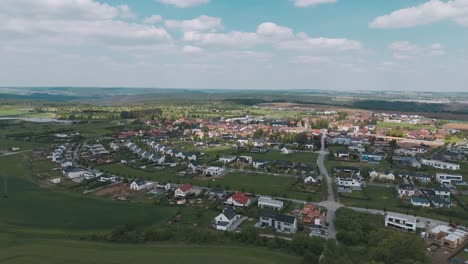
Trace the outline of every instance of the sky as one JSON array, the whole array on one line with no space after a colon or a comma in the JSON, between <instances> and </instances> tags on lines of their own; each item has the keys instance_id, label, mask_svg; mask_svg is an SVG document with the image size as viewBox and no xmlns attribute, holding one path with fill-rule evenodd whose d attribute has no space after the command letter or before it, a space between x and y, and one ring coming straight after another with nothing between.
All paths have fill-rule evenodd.
<instances>
[{"instance_id":1,"label":"sky","mask_svg":"<svg viewBox=\"0 0 468 264\"><path fill-rule=\"evenodd\" d=\"M468 0L154 0L0 0L0 86L148 87L171 88L257 89L299 89L350 90L455 91L468 92Z\"/></svg>"}]
</instances>

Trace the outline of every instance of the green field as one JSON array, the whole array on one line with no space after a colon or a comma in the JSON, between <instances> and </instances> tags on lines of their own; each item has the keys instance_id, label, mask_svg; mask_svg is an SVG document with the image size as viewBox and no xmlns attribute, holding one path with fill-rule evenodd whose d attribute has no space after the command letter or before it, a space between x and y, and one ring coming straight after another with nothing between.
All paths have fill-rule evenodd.
<instances>
[{"instance_id":1,"label":"green field","mask_svg":"<svg viewBox=\"0 0 468 264\"><path fill-rule=\"evenodd\" d=\"M14 264L33 263L41 264L68 263L139 263L143 264L148 263L176 263L180 264L215 263L235 264L240 263L264 264L285 263L300 263L301 258L259 248L254 248L227 246L205 246L170 244L155 244L135 245L111 244L66 240L44 239L25 239L21 238L0 236L0 263Z\"/></svg>"},{"instance_id":2,"label":"green field","mask_svg":"<svg viewBox=\"0 0 468 264\"><path fill-rule=\"evenodd\" d=\"M265 153L252 153L248 152L242 153L238 156L242 155L245 156L251 156L256 160L265 160L269 161L280 160L300 162L310 164L316 164L316 161L318 157L318 153L306 152L297 152L290 154L287 155L283 154L279 151L269 151Z\"/></svg>"}]
</instances>

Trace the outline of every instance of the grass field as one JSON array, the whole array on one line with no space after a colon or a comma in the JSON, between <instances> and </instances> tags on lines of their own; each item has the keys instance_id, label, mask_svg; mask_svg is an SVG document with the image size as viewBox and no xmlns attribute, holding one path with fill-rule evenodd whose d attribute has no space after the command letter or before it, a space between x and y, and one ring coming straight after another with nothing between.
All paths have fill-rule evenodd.
<instances>
[{"instance_id":1,"label":"grass field","mask_svg":"<svg viewBox=\"0 0 468 264\"><path fill-rule=\"evenodd\" d=\"M268 151L270 152L262 153L248 153L248 152L240 154L240 155L251 156L256 160L266 160L270 161L277 160L282 160L300 162L310 164L316 164L316 161L318 157L318 154L309 152L297 152L290 154L287 155L283 154L279 151Z\"/></svg>"},{"instance_id":2,"label":"grass field","mask_svg":"<svg viewBox=\"0 0 468 264\"><path fill-rule=\"evenodd\" d=\"M431 130L431 131L437 129L433 126L428 125L410 124L400 123L384 122L380 122L377 124L377 128L395 128L399 127L403 129L410 130L426 129Z\"/></svg>"},{"instance_id":3,"label":"grass field","mask_svg":"<svg viewBox=\"0 0 468 264\"><path fill-rule=\"evenodd\" d=\"M138 245L110 244L78 241L47 239L24 239L4 237L0 236L0 263L14 264L33 263L41 264L68 263L138 263L143 264L148 263L176 263L180 264L215 263L233 264L242 263L262 264L277 263L300 263L300 258L271 251L265 249L228 246L205 246L170 244L152 244Z\"/></svg>"}]
</instances>

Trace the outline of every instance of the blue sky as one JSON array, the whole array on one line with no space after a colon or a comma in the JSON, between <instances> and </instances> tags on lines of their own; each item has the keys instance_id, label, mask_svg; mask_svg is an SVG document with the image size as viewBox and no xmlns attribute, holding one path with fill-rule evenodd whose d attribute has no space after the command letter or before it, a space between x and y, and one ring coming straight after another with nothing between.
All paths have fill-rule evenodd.
<instances>
[{"instance_id":1,"label":"blue sky","mask_svg":"<svg viewBox=\"0 0 468 264\"><path fill-rule=\"evenodd\" d=\"M2 0L0 7L0 86L97 86L191 88L290 89L379 90L430 91L468 91L468 0L228 0Z\"/></svg>"}]
</instances>

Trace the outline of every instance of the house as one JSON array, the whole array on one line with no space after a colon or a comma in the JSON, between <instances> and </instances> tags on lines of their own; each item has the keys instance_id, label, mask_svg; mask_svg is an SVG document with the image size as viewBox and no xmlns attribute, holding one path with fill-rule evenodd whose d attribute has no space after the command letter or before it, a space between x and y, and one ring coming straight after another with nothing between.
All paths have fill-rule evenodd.
<instances>
[{"instance_id":1,"label":"house","mask_svg":"<svg viewBox=\"0 0 468 264\"><path fill-rule=\"evenodd\" d=\"M219 199L223 199L226 195L226 191L224 189L220 188L211 188L208 193L209 196L218 198Z\"/></svg>"},{"instance_id":2,"label":"house","mask_svg":"<svg viewBox=\"0 0 468 264\"><path fill-rule=\"evenodd\" d=\"M304 144L304 148L308 150L313 150L314 146L314 143L311 141L309 141Z\"/></svg>"},{"instance_id":3,"label":"house","mask_svg":"<svg viewBox=\"0 0 468 264\"><path fill-rule=\"evenodd\" d=\"M334 137L336 138L331 138L327 139L328 144L332 144L345 145L350 145L352 141L352 139L351 138L341 137Z\"/></svg>"},{"instance_id":4,"label":"house","mask_svg":"<svg viewBox=\"0 0 468 264\"><path fill-rule=\"evenodd\" d=\"M424 165L431 166L439 169L450 170L458 170L460 169L460 165L446 162L438 160L430 159L431 160L425 159L421 159L421 163Z\"/></svg>"},{"instance_id":5,"label":"house","mask_svg":"<svg viewBox=\"0 0 468 264\"><path fill-rule=\"evenodd\" d=\"M415 187L413 184L404 184L402 183L397 185L398 196L401 197L410 197L414 196L417 192L416 188Z\"/></svg>"},{"instance_id":6,"label":"house","mask_svg":"<svg viewBox=\"0 0 468 264\"><path fill-rule=\"evenodd\" d=\"M225 169L220 167L216 167L212 166L213 167L209 167L203 170L203 175L205 175L207 177L219 176L223 174L225 171Z\"/></svg>"},{"instance_id":7,"label":"house","mask_svg":"<svg viewBox=\"0 0 468 264\"><path fill-rule=\"evenodd\" d=\"M252 164L255 169L263 168L267 166L268 162L269 161L264 161L256 160L258 161L253 161L253 163Z\"/></svg>"},{"instance_id":8,"label":"house","mask_svg":"<svg viewBox=\"0 0 468 264\"><path fill-rule=\"evenodd\" d=\"M306 184L315 184L320 182L320 180L313 176L309 176L305 178L304 177L303 182Z\"/></svg>"},{"instance_id":9,"label":"house","mask_svg":"<svg viewBox=\"0 0 468 264\"><path fill-rule=\"evenodd\" d=\"M224 208L221 214L220 214L214 218L213 222L215 229L223 231L232 231L232 229L235 223L240 219L240 215L236 214L232 207L228 206L228 207Z\"/></svg>"},{"instance_id":10,"label":"house","mask_svg":"<svg viewBox=\"0 0 468 264\"><path fill-rule=\"evenodd\" d=\"M301 222L305 224L310 224L321 225L321 223L317 223L316 219L320 221L317 222L321 222L321 216L322 214L319 207L315 205L306 203L303 208L300 212L301 216Z\"/></svg>"},{"instance_id":11,"label":"house","mask_svg":"<svg viewBox=\"0 0 468 264\"><path fill-rule=\"evenodd\" d=\"M363 162L378 162L382 161L383 157L380 155L364 153L363 153L361 154L360 155L360 160Z\"/></svg>"},{"instance_id":12,"label":"house","mask_svg":"<svg viewBox=\"0 0 468 264\"><path fill-rule=\"evenodd\" d=\"M458 247L468 240L468 232L448 226L444 225L437 225L429 230L428 233L428 238L436 240L440 240L442 245L453 249Z\"/></svg>"},{"instance_id":13,"label":"house","mask_svg":"<svg viewBox=\"0 0 468 264\"><path fill-rule=\"evenodd\" d=\"M253 162L253 158L250 156L240 156L237 160L238 163L251 164Z\"/></svg>"},{"instance_id":14,"label":"house","mask_svg":"<svg viewBox=\"0 0 468 264\"><path fill-rule=\"evenodd\" d=\"M266 143L264 139L253 139L253 146L256 147L261 147L265 146Z\"/></svg>"},{"instance_id":15,"label":"house","mask_svg":"<svg viewBox=\"0 0 468 264\"><path fill-rule=\"evenodd\" d=\"M409 172L400 172L398 175L403 178L407 178L413 181L419 181L424 183L431 182L432 178L432 177L426 174L421 173Z\"/></svg>"},{"instance_id":16,"label":"house","mask_svg":"<svg viewBox=\"0 0 468 264\"><path fill-rule=\"evenodd\" d=\"M339 189L358 190L362 190L362 186L361 182L353 178L342 178L338 177L337 180L337 185Z\"/></svg>"},{"instance_id":17,"label":"house","mask_svg":"<svg viewBox=\"0 0 468 264\"><path fill-rule=\"evenodd\" d=\"M294 150L289 149L285 147L284 146L281 150L281 153L287 155L287 154L291 154L294 153Z\"/></svg>"},{"instance_id":18,"label":"house","mask_svg":"<svg viewBox=\"0 0 468 264\"><path fill-rule=\"evenodd\" d=\"M181 185L176 189L174 193L174 197L179 198L184 198L189 194L192 189L192 185L188 184L184 184L182 185Z\"/></svg>"},{"instance_id":19,"label":"house","mask_svg":"<svg viewBox=\"0 0 468 264\"><path fill-rule=\"evenodd\" d=\"M268 149L265 147L252 147L251 152L254 153L264 153L268 152Z\"/></svg>"},{"instance_id":20,"label":"house","mask_svg":"<svg viewBox=\"0 0 468 264\"><path fill-rule=\"evenodd\" d=\"M156 186L156 188L161 189L165 191L169 191L172 187L173 186L169 183L165 183L161 182L162 183L157 183Z\"/></svg>"},{"instance_id":21,"label":"house","mask_svg":"<svg viewBox=\"0 0 468 264\"><path fill-rule=\"evenodd\" d=\"M392 159L393 163L397 166L403 166L417 168L421 168L421 163L414 157L397 157L393 156Z\"/></svg>"},{"instance_id":22,"label":"house","mask_svg":"<svg viewBox=\"0 0 468 264\"><path fill-rule=\"evenodd\" d=\"M283 201L272 199L274 198L264 196L260 196L258 200L258 206L261 208L267 208L280 211L283 207Z\"/></svg>"},{"instance_id":23,"label":"house","mask_svg":"<svg viewBox=\"0 0 468 264\"><path fill-rule=\"evenodd\" d=\"M225 164L234 162L236 160L236 156L226 156L228 157L223 157L219 158L219 162L221 162Z\"/></svg>"},{"instance_id":24,"label":"house","mask_svg":"<svg viewBox=\"0 0 468 264\"><path fill-rule=\"evenodd\" d=\"M83 178L87 175L89 174L87 170L82 168L74 167L67 167L62 170L64 176L70 179Z\"/></svg>"},{"instance_id":25,"label":"house","mask_svg":"<svg viewBox=\"0 0 468 264\"><path fill-rule=\"evenodd\" d=\"M463 182L463 176L458 174L457 175L453 174L441 173L436 173L436 180L442 184L453 185L457 183Z\"/></svg>"},{"instance_id":26,"label":"house","mask_svg":"<svg viewBox=\"0 0 468 264\"><path fill-rule=\"evenodd\" d=\"M62 168L69 167L73 166L73 162L70 160L66 160L62 161L60 165Z\"/></svg>"},{"instance_id":27,"label":"house","mask_svg":"<svg viewBox=\"0 0 468 264\"><path fill-rule=\"evenodd\" d=\"M410 201L413 206L428 207L430 207L430 202L427 198L421 197L411 197L411 199Z\"/></svg>"},{"instance_id":28,"label":"house","mask_svg":"<svg viewBox=\"0 0 468 264\"><path fill-rule=\"evenodd\" d=\"M197 158L201 155L203 155L203 153L194 152L190 152L185 154L185 158L189 160L189 161L193 161L197 160Z\"/></svg>"},{"instance_id":29,"label":"house","mask_svg":"<svg viewBox=\"0 0 468 264\"><path fill-rule=\"evenodd\" d=\"M242 145L247 145L249 142L250 141L246 138L241 138L237 139L237 142Z\"/></svg>"},{"instance_id":30,"label":"house","mask_svg":"<svg viewBox=\"0 0 468 264\"><path fill-rule=\"evenodd\" d=\"M340 150L335 152L335 156L338 158L345 159L349 159L349 152Z\"/></svg>"},{"instance_id":31,"label":"house","mask_svg":"<svg viewBox=\"0 0 468 264\"><path fill-rule=\"evenodd\" d=\"M109 175L103 175L99 177L98 181L103 182L116 182L118 179L118 177Z\"/></svg>"},{"instance_id":32,"label":"house","mask_svg":"<svg viewBox=\"0 0 468 264\"><path fill-rule=\"evenodd\" d=\"M238 207L247 207L250 205L251 201L248 196L241 192L236 192L229 198L228 199L225 203L231 205Z\"/></svg>"},{"instance_id":33,"label":"house","mask_svg":"<svg viewBox=\"0 0 468 264\"><path fill-rule=\"evenodd\" d=\"M297 219L293 216L278 213L274 210L268 209L262 209L259 214L259 223L261 227L272 227L278 232L290 234L294 234L297 230Z\"/></svg>"},{"instance_id":34,"label":"house","mask_svg":"<svg viewBox=\"0 0 468 264\"><path fill-rule=\"evenodd\" d=\"M335 173L344 173L354 175L360 175L360 169L356 167L338 166L339 167L335 167L334 170Z\"/></svg>"},{"instance_id":35,"label":"house","mask_svg":"<svg viewBox=\"0 0 468 264\"><path fill-rule=\"evenodd\" d=\"M445 199L450 199L451 193L449 189L445 187L438 187L434 188L435 195L441 197L443 197Z\"/></svg>"},{"instance_id":36,"label":"house","mask_svg":"<svg viewBox=\"0 0 468 264\"><path fill-rule=\"evenodd\" d=\"M385 216L385 226L388 227L394 228L405 231L414 232L416 231L417 220L416 217L401 214L393 213L387 213Z\"/></svg>"},{"instance_id":37,"label":"house","mask_svg":"<svg viewBox=\"0 0 468 264\"><path fill-rule=\"evenodd\" d=\"M130 185L130 189L132 190L139 191L147 187L148 183L146 180L140 178L133 181Z\"/></svg>"},{"instance_id":38,"label":"house","mask_svg":"<svg viewBox=\"0 0 468 264\"><path fill-rule=\"evenodd\" d=\"M392 172L388 171L382 172L378 172L374 170L370 172L369 175L372 179L377 178L383 180L388 180L393 181L395 180L395 176Z\"/></svg>"}]
</instances>

